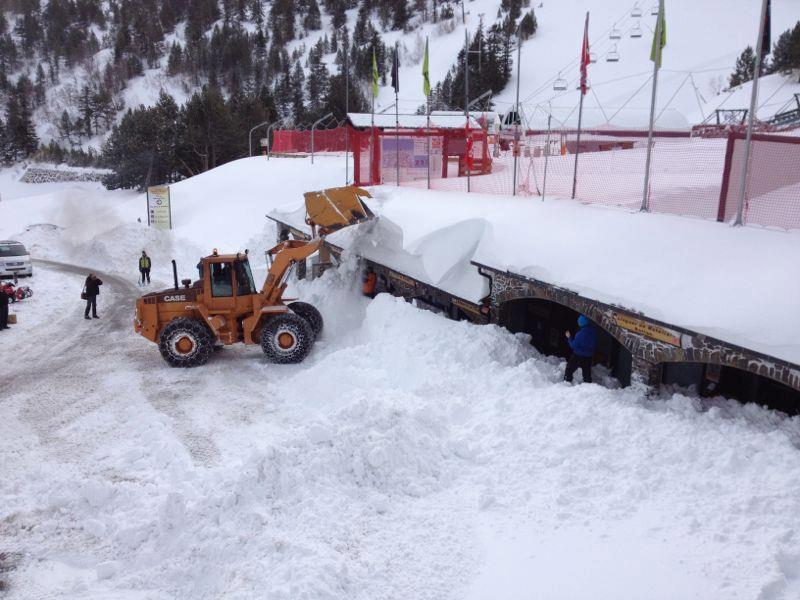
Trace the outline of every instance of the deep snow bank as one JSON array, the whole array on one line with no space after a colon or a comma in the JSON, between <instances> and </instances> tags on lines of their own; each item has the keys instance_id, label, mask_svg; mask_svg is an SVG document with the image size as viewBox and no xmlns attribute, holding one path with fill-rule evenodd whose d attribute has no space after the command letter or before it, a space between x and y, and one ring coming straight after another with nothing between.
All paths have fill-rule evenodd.
<instances>
[{"instance_id":1,"label":"deep snow bank","mask_svg":"<svg viewBox=\"0 0 800 600\"><path fill-rule=\"evenodd\" d=\"M383 186L370 189L375 199L368 203L380 219L332 234L329 240L471 300L478 300L487 292L485 279L469 264L470 260L540 279L607 303L622 305L656 318L800 364L800 348L794 332L800 331L800 313L796 307L800 292L800 280L789 275L800 261L800 232L773 231L751 227L735 228L718 223L670 215L633 213L557 199L546 200L440 192ZM273 215L302 229L301 209L287 212L276 211Z\"/></svg>"},{"instance_id":2,"label":"deep snow bank","mask_svg":"<svg viewBox=\"0 0 800 600\"><path fill-rule=\"evenodd\" d=\"M703 407L680 395L654 402L637 389L611 390L595 385L570 387L560 382L564 362L539 356L524 337L497 328L450 321L383 294L370 303L360 297L351 272L329 272L319 280L295 284L302 297L318 304L327 320L324 334L304 365L269 366L253 348L224 349L204 368L187 371L165 367L154 346L132 335L115 334L112 347L75 330L72 300L51 292L46 308L64 318L35 320L19 353L4 355L5 369L17 382L3 400L0 449L15 459L2 464L0 531L7 546L17 550L10 590L21 597L193 598L360 599L420 598L429 600L496 597L600 598L685 597L695 594L708 598L793 598L799 586L794 566L800 554L797 532L800 422L757 408L722 402ZM68 359L43 363L34 350L44 340L56 340L64 352L79 339L94 340ZM71 287L62 278L46 276L42 281L54 291ZM22 373L46 365L40 378L30 380Z\"/></svg>"}]
</instances>

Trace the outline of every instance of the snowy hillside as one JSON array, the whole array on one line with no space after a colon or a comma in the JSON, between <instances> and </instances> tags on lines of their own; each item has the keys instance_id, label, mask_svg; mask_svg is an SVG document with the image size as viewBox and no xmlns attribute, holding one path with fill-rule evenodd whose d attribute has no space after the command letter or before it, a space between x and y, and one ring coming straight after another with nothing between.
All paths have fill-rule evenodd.
<instances>
[{"instance_id":1,"label":"snowy hillside","mask_svg":"<svg viewBox=\"0 0 800 600\"><path fill-rule=\"evenodd\" d=\"M655 17L651 14L652 3L627 0L578 0L522 3L534 11L539 25L535 35L522 43L520 98L531 125L540 126L551 111L559 123L574 124L578 95L575 89L578 76L577 58L581 40L584 15L589 10L591 48L598 61L588 70L592 91L586 99L585 116L588 125L611 124L617 126L641 127L646 123L649 103L650 45ZM670 0L666 5L668 40L660 81L658 127L682 127L703 120L719 103L745 105L720 93L741 50L755 41L758 3L748 0L712 1ZM11 83L24 73L34 82L40 64L45 64L44 76L49 78L43 103L36 110L36 131L41 141L67 143L61 117L65 109L73 122L84 116L87 85L93 93L113 80L111 104L101 109L112 113L111 123L119 120L124 109L155 104L162 90L170 94L180 106L209 78L180 72L170 61L170 49L191 47L186 19L165 32L157 47L162 54L143 65L142 72L127 79L121 75L108 75L120 71L114 28L91 27L100 49L86 59L57 67L51 64L15 58L18 68L8 76ZM405 32L375 18L382 42L389 48L398 42L401 56L399 111L413 114L424 102L421 78L421 62L425 38L430 40L430 72L432 85L442 81L465 43L460 3L438 3L451 8L454 17L432 22L429 13L412 13ZM276 62L278 71L264 79L279 101L289 102L279 83L282 71L287 77L294 63L309 77L316 77L308 62L315 44L332 36L334 18L321 2L320 29L304 30L302 14L297 13L296 38L288 41L272 40L275 50L263 49L263 56L246 56L247 61ZM286 3L257 0L231 20L243 32L264 32L273 39L271 13ZM467 28L472 35L482 23L485 31L501 17L501 0L469 0L465 3ZM773 38L800 19L795 0L773 0L772 11ZM764 110L784 105L798 86L781 84L776 91L762 94ZM507 87L493 98L496 109L503 113L515 103L516 77L515 67ZM99 122L80 138L81 146L99 148L108 131ZM357 27L360 2L344 2L344 22L350 33ZM381 87L375 110L386 110L396 100L389 84ZM9 32L19 45L23 43L18 30L21 12L5 12ZM341 69L333 50L322 56L324 66L333 74ZM203 35L210 42L215 27L227 26L227 16L209 24ZM564 78L568 85L566 91L553 91L555 79ZM368 81L358 81L365 96L370 97ZM611 51L619 52L619 62L606 62ZM620 32L621 40L609 40L612 30ZM110 16L111 4L97 3ZM382 73L389 69L388 59L379 68ZM261 85L258 80L247 83L251 87ZM306 103L316 102L307 92ZM640 9L642 17L631 16ZM639 30L642 37L630 37Z\"/></svg>"}]
</instances>

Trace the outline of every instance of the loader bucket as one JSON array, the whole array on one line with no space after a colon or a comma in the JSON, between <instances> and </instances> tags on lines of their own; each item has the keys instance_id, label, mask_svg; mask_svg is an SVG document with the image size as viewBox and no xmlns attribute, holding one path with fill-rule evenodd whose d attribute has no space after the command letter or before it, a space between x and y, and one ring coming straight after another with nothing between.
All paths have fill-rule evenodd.
<instances>
[{"instance_id":1,"label":"loader bucket","mask_svg":"<svg viewBox=\"0 0 800 600\"><path fill-rule=\"evenodd\" d=\"M374 218L374 214L361 199L361 197L371 197L368 191L356 186L337 187L318 191L304 193L308 223L317 227L320 234L327 234L348 226L363 222Z\"/></svg>"}]
</instances>

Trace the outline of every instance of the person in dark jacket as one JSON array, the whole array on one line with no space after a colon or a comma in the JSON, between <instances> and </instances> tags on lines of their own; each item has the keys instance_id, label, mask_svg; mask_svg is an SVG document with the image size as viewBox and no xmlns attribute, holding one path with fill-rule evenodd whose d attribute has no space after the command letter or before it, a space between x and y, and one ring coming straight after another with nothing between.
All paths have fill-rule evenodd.
<instances>
[{"instance_id":1,"label":"person in dark jacket","mask_svg":"<svg viewBox=\"0 0 800 600\"><path fill-rule=\"evenodd\" d=\"M140 278L140 282L143 286L145 283L150 284L150 277L151 261L149 257L143 249L139 262Z\"/></svg>"},{"instance_id":2,"label":"person in dark jacket","mask_svg":"<svg viewBox=\"0 0 800 600\"><path fill-rule=\"evenodd\" d=\"M10 298L1 285L0 286L0 330L8 329L8 317L9 311L8 307Z\"/></svg>"},{"instance_id":3,"label":"person in dark jacket","mask_svg":"<svg viewBox=\"0 0 800 600\"><path fill-rule=\"evenodd\" d=\"M568 330L565 334L569 345L572 350L572 354L567 363L564 380L568 382L572 382L575 371L579 368L581 369L584 383L592 383L592 378L591 374L592 360L597 342L597 335L595 330L588 318L581 314L577 321L579 326L579 330L573 338Z\"/></svg>"},{"instance_id":4,"label":"person in dark jacket","mask_svg":"<svg viewBox=\"0 0 800 600\"><path fill-rule=\"evenodd\" d=\"M90 307L91 309L93 318L98 319L96 299L99 294L99 286L103 283L96 275L92 273L87 278L85 282L86 305L85 312L85 319L90 319L89 315Z\"/></svg>"}]
</instances>

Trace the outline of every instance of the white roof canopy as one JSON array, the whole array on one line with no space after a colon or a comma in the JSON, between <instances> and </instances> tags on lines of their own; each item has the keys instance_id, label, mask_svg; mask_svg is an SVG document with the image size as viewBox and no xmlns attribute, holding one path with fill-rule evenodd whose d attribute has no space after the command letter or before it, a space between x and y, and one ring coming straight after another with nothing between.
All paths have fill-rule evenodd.
<instances>
[{"instance_id":1,"label":"white roof canopy","mask_svg":"<svg viewBox=\"0 0 800 600\"><path fill-rule=\"evenodd\" d=\"M378 128L394 128L398 123L401 128L412 129L424 129L428 127L440 129L463 129L465 125L465 118L464 114L454 115L431 115L429 123L427 115L418 115L402 114L397 117L393 114L374 114L374 122L370 113L348 113L347 118L355 128L367 128L373 125ZM481 128L478 122L474 117L470 115L470 128L477 129Z\"/></svg>"}]
</instances>

